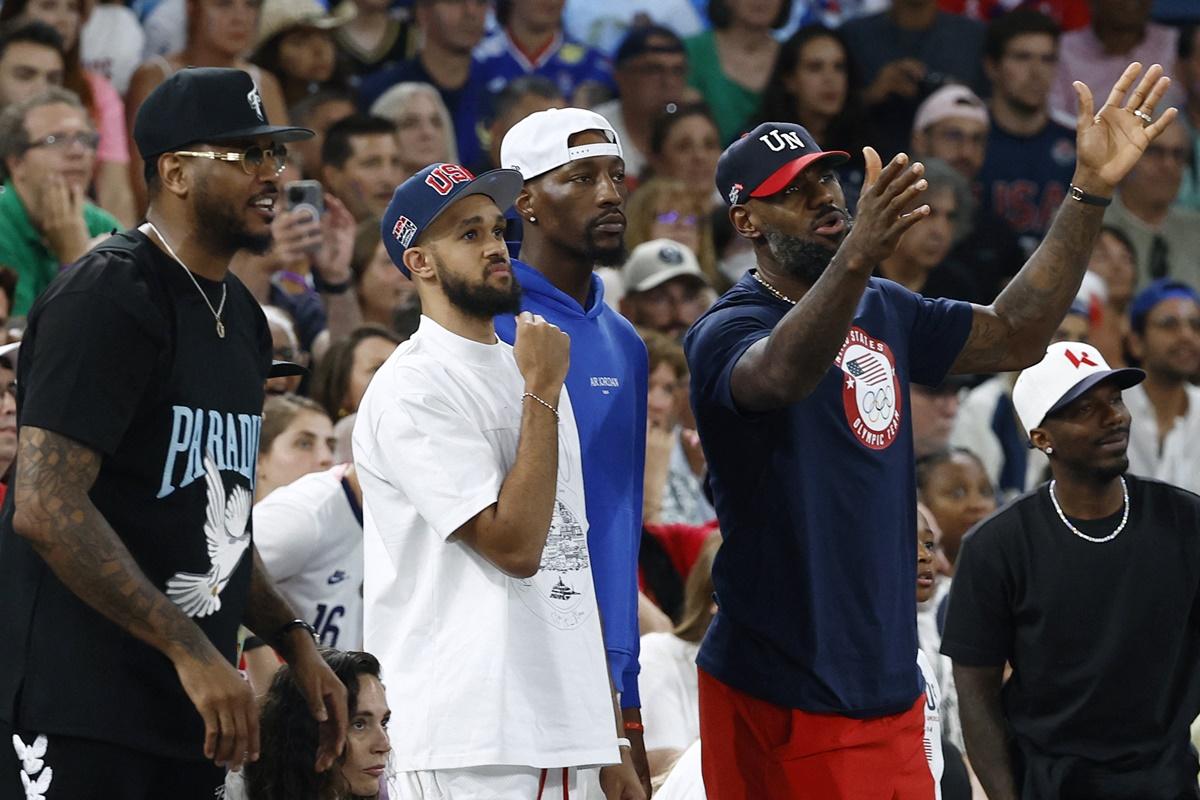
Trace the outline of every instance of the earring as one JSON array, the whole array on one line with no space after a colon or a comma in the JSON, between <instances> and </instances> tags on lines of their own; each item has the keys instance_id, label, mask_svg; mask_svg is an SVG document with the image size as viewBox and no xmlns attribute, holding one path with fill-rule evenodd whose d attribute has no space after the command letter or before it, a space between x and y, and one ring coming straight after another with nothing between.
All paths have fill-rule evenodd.
<instances>
[{"instance_id":1,"label":"earring","mask_svg":"<svg viewBox=\"0 0 1200 800\"><path fill-rule=\"evenodd\" d=\"M531 215L528 219L528 223L531 224L536 224L537 220L536 216Z\"/></svg>"},{"instance_id":2,"label":"earring","mask_svg":"<svg viewBox=\"0 0 1200 800\"><path fill-rule=\"evenodd\" d=\"M1053 452L1053 448L1051 447L1046 447L1044 451L1047 456L1051 455Z\"/></svg>"}]
</instances>

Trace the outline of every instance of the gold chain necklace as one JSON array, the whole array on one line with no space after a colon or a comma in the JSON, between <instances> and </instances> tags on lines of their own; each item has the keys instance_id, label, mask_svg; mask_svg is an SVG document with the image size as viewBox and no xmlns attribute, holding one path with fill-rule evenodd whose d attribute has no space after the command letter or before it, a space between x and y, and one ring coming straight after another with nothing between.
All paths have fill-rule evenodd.
<instances>
[{"instance_id":1,"label":"gold chain necklace","mask_svg":"<svg viewBox=\"0 0 1200 800\"><path fill-rule=\"evenodd\" d=\"M760 275L759 271L756 269L751 273L755 279L771 293L775 297L792 305L796 305L797 301L790 298L780 292Z\"/></svg>"},{"instance_id":2,"label":"gold chain necklace","mask_svg":"<svg viewBox=\"0 0 1200 800\"><path fill-rule=\"evenodd\" d=\"M217 334L219 338L225 338L225 328L222 318L227 296L227 285L222 281L222 293L220 302L217 308L214 307L192 272L177 255L167 240L152 222L147 221L144 227L153 232L162 244L168 255L182 267L204 300L215 320Z\"/></svg>"}]
</instances>

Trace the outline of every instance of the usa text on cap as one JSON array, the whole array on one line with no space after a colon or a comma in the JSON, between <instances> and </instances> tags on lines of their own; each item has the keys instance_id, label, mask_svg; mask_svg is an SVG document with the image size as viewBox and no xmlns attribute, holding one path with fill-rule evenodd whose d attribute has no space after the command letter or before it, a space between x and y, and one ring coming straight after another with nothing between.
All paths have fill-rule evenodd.
<instances>
[{"instance_id":1,"label":"usa text on cap","mask_svg":"<svg viewBox=\"0 0 1200 800\"><path fill-rule=\"evenodd\" d=\"M492 170L477 177L459 164L437 163L426 167L409 178L395 190L380 223L383 242L391 260L406 276L412 277L403 262L404 252L415 244L423 232L451 205L466 196L479 194L490 197L503 212L510 207L524 186L520 173L509 169Z\"/></svg>"}]
</instances>

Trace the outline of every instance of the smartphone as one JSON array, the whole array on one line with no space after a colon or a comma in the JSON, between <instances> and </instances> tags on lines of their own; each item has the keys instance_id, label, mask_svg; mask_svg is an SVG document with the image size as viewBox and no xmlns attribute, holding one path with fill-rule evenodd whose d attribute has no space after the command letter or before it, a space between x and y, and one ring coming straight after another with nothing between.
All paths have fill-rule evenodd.
<instances>
[{"instance_id":1,"label":"smartphone","mask_svg":"<svg viewBox=\"0 0 1200 800\"><path fill-rule=\"evenodd\" d=\"M291 210L304 210L311 214L313 220L319 220L324 212L323 188L320 182L315 180L301 180L285 183L284 190L286 201L286 209Z\"/></svg>"}]
</instances>

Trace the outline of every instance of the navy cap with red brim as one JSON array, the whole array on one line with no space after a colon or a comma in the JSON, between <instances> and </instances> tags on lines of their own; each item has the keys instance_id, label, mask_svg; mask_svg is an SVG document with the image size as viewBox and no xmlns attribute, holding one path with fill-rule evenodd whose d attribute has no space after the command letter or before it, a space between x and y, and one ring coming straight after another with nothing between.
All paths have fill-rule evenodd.
<instances>
[{"instance_id":1,"label":"navy cap with red brim","mask_svg":"<svg viewBox=\"0 0 1200 800\"><path fill-rule=\"evenodd\" d=\"M831 167L846 162L850 156L844 151L822 149L806 129L793 123L765 122L729 145L718 160L715 179L718 192L730 207L745 202L751 197L760 198L770 196L783 190L803 171L817 162L828 163Z\"/></svg>"}]
</instances>

